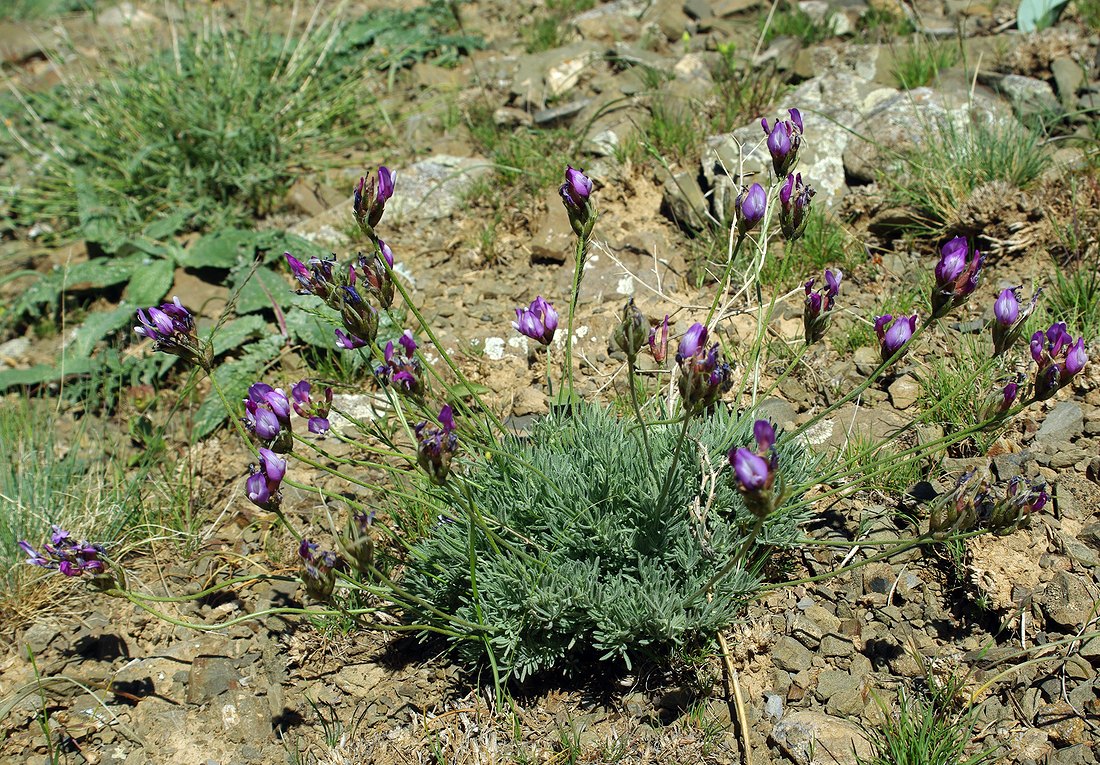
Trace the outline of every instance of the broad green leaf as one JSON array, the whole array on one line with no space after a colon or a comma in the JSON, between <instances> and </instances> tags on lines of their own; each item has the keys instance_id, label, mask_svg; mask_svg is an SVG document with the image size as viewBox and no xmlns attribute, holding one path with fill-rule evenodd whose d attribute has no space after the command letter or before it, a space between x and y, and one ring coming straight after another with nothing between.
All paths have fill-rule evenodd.
<instances>
[{"instance_id":1,"label":"broad green leaf","mask_svg":"<svg viewBox=\"0 0 1100 765\"><path fill-rule=\"evenodd\" d=\"M275 335L259 341L251 346L246 353L238 359L221 364L213 373L230 406L237 407L242 399L246 396L248 388L256 379L265 365L278 355L284 341L282 336ZM211 391L196 412L194 424L196 439L203 438L224 422L228 415L220 398L215 392ZM238 412L234 411L232 416L238 416Z\"/></svg>"},{"instance_id":2,"label":"broad green leaf","mask_svg":"<svg viewBox=\"0 0 1100 765\"><path fill-rule=\"evenodd\" d=\"M128 281L140 267L144 258L137 255L122 258L112 257L96 258L73 265L64 272L64 285L66 289L73 290L95 289L118 284Z\"/></svg>"},{"instance_id":3,"label":"broad green leaf","mask_svg":"<svg viewBox=\"0 0 1100 765\"><path fill-rule=\"evenodd\" d=\"M240 272L234 282L234 290L241 289L235 307L237 314L246 314L272 307L273 302L282 307L289 305L293 293L290 285L285 277L265 267L258 267L253 273L251 268Z\"/></svg>"},{"instance_id":4,"label":"broad green leaf","mask_svg":"<svg viewBox=\"0 0 1100 765\"><path fill-rule=\"evenodd\" d=\"M248 339L265 334L270 334L271 331L266 321L261 316L252 315L241 317L228 322L219 328L213 339L215 357L240 346Z\"/></svg>"},{"instance_id":5,"label":"broad green leaf","mask_svg":"<svg viewBox=\"0 0 1100 765\"><path fill-rule=\"evenodd\" d=\"M142 307L158 304L171 288L174 280L175 268L174 262L169 259L155 259L139 267L130 280L125 293L126 298L133 306Z\"/></svg>"},{"instance_id":6,"label":"broad green leaf","mask_svg":"<svg viewBox=\"0 0 1100 765\"><path fill-rule=\"evenodd\" d=\"M288 330L296 340L319 348L333 349L337 348L334 328L342 326L338 313L314 297L293 295L291 305L286 312L286 322Z\"/></svg>"},{"instance_id":7,"label":"broad green leaf","mask_svg":"<svg viewBox=\"0 0 1100 765\"><path fill-rule=\"evenodd\" d=\"M206 235L195 242L180 256L180 264L189 268L216 268L229 269L235 267L242 258L250 259L254 249L255 236L253 232L236 229L227 229Z\"/></svg>"},{"instance_id":8,"label":"broad green leaf","mask_svg":"<svg viewBox=\"0 0 1100 765\"><path fill-rule=\"evenodd\" d=\"M86 374L91 371L94 363L90 358L74 358L59 366L45 365L38 365L25 369L10 369L0 370L0 391L11 387L36 385L71 375Z\"/></svg>"},{"instance_id":9,"label":"broad green leaf","mask_svg":"<svg viewBox=\"0 0 1100 765\"><path fill-rule=\"evenodd\" d=\"M192 215L193 211L188 209L179 209L158 219L149 224L143 232L144 236L154 240L160 240L168 238L180 231Z\"/></svg>"},{"instance_id":10,"label":"broad green leaf","mask_svg":"<svg viewBox=\"0 0 1100 765\"><path fill-rule=\"evenodd\" d=\"M112 311L100 312L90 314L76 331L72 340L65 351L71 356L78 359L89 358L97 343L107 335L125 325L134 318L134 308L130 305L124 303Z\"/></svg>"},{"instance_id":11,"label":"broad green leaf","mask_svg":"<svg viewBox=\"0 0 1100 765\"><path fill-rule=\"evenodd\" d=\"M1023 32L1032 32L1053 26L1057 21L1069 0L1021 0L1017 14L1017 28Z\"/></svg>"},{"instance_id":12,"label":"broad green leaf","mask_svg":"<svg viewBox=\"0 0 1100 765\"><path fill-rule=\"evenodd\" d=\"M278 267L289 272L283 257L285 252L289 252L300 261L306 262L309 257L323 257L329 254L329 250L292 233L280 230L269 230L256 233L256 250L264 252L263 262L266 264L278 262Z\"/></svg>"}]
</instances>

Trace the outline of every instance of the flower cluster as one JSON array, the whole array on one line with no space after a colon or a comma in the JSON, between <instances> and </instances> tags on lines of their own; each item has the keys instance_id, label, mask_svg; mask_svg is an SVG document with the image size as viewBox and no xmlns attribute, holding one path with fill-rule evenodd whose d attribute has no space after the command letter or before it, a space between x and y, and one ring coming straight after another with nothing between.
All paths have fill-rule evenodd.
<instances>
[{"instance_id":1,"label":"flower cluster","mask_svg":"<svg viewBox=\"0 0 1100 765\"><path fill-rule=\"evenodd\" d=\"M319 544L304 537L300 543L298 553L301 563L300 577L308 595L312 598L319 601L327 601L331 595L335 585L336 569L340 561L334 552L329 550L319 552Z\"/></svg>"},{"instance_id":2,"label":"flower cluster","mask_svg":"<svg viewBox=\"0 0 1100 765\"><path fill-rule=\"evenodd\" d=\"M348 265L346 271L336 268L336 258L311 258L304 264L288 252L283 255L300 286L299 294L315 295L340 314L344 326L335 330L338 346L351 351L374 343L378 329L378 311L358 288L357 283L361 278L368 294L373 296L384 310L391 307L396 296L392 274L394 255L390 247L374 235L374 227L381 218L386 201L393 195L395 175L385 167L380 167L368 186L366 177L361 178L354 195L355 219L375 244L375 252L369 257L360 254L356 263Z\"/></svg>"},{"instance_id":3,"label":"flower cluster","mask_svg":"<svg viewBox=\"0 0 1100 765\"><path fill-rule=\"evenodd\" d=\"M825 290L812 290L817 279L810 279L803 285L806 296L803 315L805 342L810 345L820 340L824 335L830 322L836 298L839 294L840 285L844 273L838 269L834 270L828 269L824 272Z\"/></svg>"},{"instance_id":4,"label":"flower cluster","mask_svg":"<svg viewBox=\"0 0 1100 765\"><path fill-rule=\"evenodd\" d=\"M385 166L381 166L370 178L361 177L353 194L353 214L357 223L363 231L373 232L373 227L377 225L383 215L386 202L390 199L394 191L396 174Z\"/></svg>"},{"instance_id":5,"label":"flower cluster","mask_svg":"<svg viewBox=\"0 0 1100 765\"><path fill-rule=\"evenodd\" d=\"M933 507L930 519L930 532L938 536L984 529L1000 534L1006 534L1028 523L1030 514L1041 510L1050 499L1043 484L1029 484L1025 478L1018 476L1009 481L1003 494L998 497L987 479L978 476L975 470L961 476L954 491L947 495Z\"/></svg>"},{"instance_id":6,"label":"flower cluster","mask_svg":"<svg viewBox=\"0 0 1100 765\"><path fill-rule=\"evenodd\" d=\"M552 342L559 320L559 314L550 303L540 296L536 296L528 308L515 308L517 319L511 325L522 334L546 346Z\"/></svg>"},{"instance_id":7,"label":"flower cluster","mask_svg":"<svg viewBox=\"0 0 1100 765\"><path fill-rule=\"evenodd\" d=\"M962 237L956 237L945 243L941 250L941 257L935 268L935 284L931 298L932 318L941 318L954 309L964 304L977 287L983 262L983 255L975 249L972 253L966 240Z\"/></svg>"},{"instance_id":8,"label":"flower cluster","mask_svg":"<svg viewBox=\"0 0 1100 765\"><path fill-rule=\"evenodd\" d=\"M371 531L374 519L374 513L358 512L350 515L344 535L339 539L340 546L361 573L367 573L374 564L374 543Z\"/></svg>"},{"instance_id":9,"label":"flower cluster","mask_svg":"<svg viewBox=\"0 0 1100 765\"><path fill-rule=\"evenodd\" d=\"M997 419L1005 417L1019 396L1020 386L1017 381L1010 381L995 393L987 402L983 411L983 419Z\"/></svg>"},{"instance_id":10,"label":"flower cluster","mask_svg":"<svg viewBox=\"0 0 1100 765\"><path fill-rule=\"evenodd\" d=\"M415 355L417 345L410 330L405 330L398 341L405 354L398 354L392 341L388 342L383 354L383 364L377 367L375 371L376 375L383 384L391 385L400 391L415 398L422 396L424 387L420 362Z\"/></svg>"},{"instance_id":11,"label":"flower cluster","mask_svg":"<svg viewBox=\"0 0 1100 765\"><path fill-rule=\"evenodd\" d=\"M580 171L569 166L566 171L565 180L559 191L569 219L571 227L576 235L582 240L586 240L590 235L595 223L596 215L591 199L593 187L592 181Z\"/></svg>"},{"instance_id":12,"label":"flower cluster","mask_svg":"<svg viewBox=\"0 0 1100 765\"><path fill-rule=\"evenodd\" d=\"M306 380L302 379L291 388L292 404L295 411L299 416L308 418L308 430L313 433L323 435L327 433L330 427L328 416L332 404L333 392L331 387L325 387L323 400L314 401L311 396L312 385Z\"/></svg>"},{"instance_id":13,"label":"flower cluster","mask_svg":"<svg viewBox=\"0 0 1100 765\"><path fill-rule=\"evenodd\" d=\"M269 511L277 511L281 504L281 496L280 485L287 468L287 461L269 449L262 447L258 449L259 464L249 465L250 475L246 480L246 486L245 493L249 500L262 509Z\"/></svg>"},{"instance_id":14,"label":"flower cluster","mask_svg":"<svg viewBox=\"0 0 1100 765\"><path fill-rule=\"evenodd\" d=\"M756 453L745 447L732 448L727 457L733 469L737 488L744 499L747 508L758 518L763 519L770 515L779 503L782 492L776 490L778 458L775 448L776 437L775 428L768 420L755 420L753 432L757 445Z\"/></svg>"},{"instance_id":15,"label":"flower cluster","mask_svg":"<svg viewBox=\"0 0 1100 765\"><path fill-rule=\"evenodd\" d=\"M68 577L75 577L87 573L93 576L98 576L106 573L107 565L103 559L104 549L102 545L74 539L71 533L53 524L49 543L44 544L42 548L43 552L38 552L25 540L19 541L18 546L29 556L25 563L48 569L55 570Z\"/></svg>"},{"instance_id":16,"label":"flower cluster","mask_svg":"<svg viewBox=\"0 0 1100 765\"><path fill-rule=\"evenodd\" d=\"M716 402L718 398L732 386L730 365L719 360L717 342L707 348L708 330L704 325L695 322L681 339L676 356L681 372L678 385L685 409L690 415L704 410Z\"/></svg>"},{"instance_id":17,"label":"flower cluster","mask_svg":"<svg viewBox=\"0 0 1100 765\"><path fill-rule=\"evenodd\" d=\"M209 344L200 342L196 336L193 316L181 303L179 297L173 297L172 302L162 304L159 308L153 307L138 310L135 315L139 323L134 329L135 334L154 340L154 350L175 355L208 371L211 367L213 359L212 349Z\"/></svg>"},{"instance_id":18,"label":"flower cluster","mask_svg":"<svg viewBox=\"0 0 1100 765\"><path fill-rule=\"evenodd\" d=\"M767 118L761 118L761 125L767 137L767 146L772 159L775 175L780 178L786 176L795 164L801 146L803 131L803 122L798 108L788 109L790 119L784 121L778 120L770 128Z\"/></svg>"},{"instance_id":19,"label":"flower cluster","mask_svg":"<svg viewBox=\"0 0 1100 765\"><path fill-rule=\"evenodd\" d=\"M881 357L884 363L892 358L896 353L905 347L912 337L916 329L918 318L916 314L908 317L900 316L896 318L889 313L875 318L874 329L879 340Z\"/></svg>"},{"instance_id":20,"label":"flower cluster","mask_svg":"<svg viewBox=\"0 0 1100 765\"><path fill-rule=\"evenodd\" d=\"M994 355L1001 355L1017 342L1023 331L1026 321L1036 307L1041 290L1036 291L1027 305L1021 308L1017 287L1004 289L995 301L994 306L994 321L991 328L994 347Z\"/></svg>"},{"instance_id":21,"label":"flower cluster","mask_svg":"<svg viewBox=\"0 0 1100 765\"><path fill-rule=\"evenodd\" d=\"M446 404L441 410L437 419L442 427L430 426L426 420L417 424L414 429L417 442L417 462L434 484L443 485L450 471L450 465L458 443L452 408Z\"/></svg>"},{"instance_id":22,"label":"flower cluster","mask_svg":"<svg viewBox=\"0 0 1100 765\"><path fill-rule=\"evenodd\" d=\"M1074 341L1064 322L1053 323L1045 332L1041 330L1035 332L1030 341L1030 350L1037 367L1034 385L1034 399L1042 401L1051 397L1083 369L1088 359L1083 336Z\"/></svg>"},{"instance_id":23,"label":"flower cluster","mask_svg":"<svg viewBox=\"0 0 1100 765\"><path fill-rule=\"evenodd\" d=\"M284 391L262 382L256 382L248 389L248 397L244 399L245 415L242 419L244 426L259 441L272 445L275 451L282 452L290 451L291 445L291 423L290 419L291 405Z\"/></svg>"},{"instance_id":24,"label":"flower cluster","mask_svg":"<svg viewBox=\"0 0 1100 765\"><path fill-rule=\"evenodd\" d=\"M788 175L786 180L779 193L779 198L781 207L779 216L781 232L787 241L794 241L802 236L807 225L811 199L816 193L813 188L803 183L801 173Z\"/></svg>"}]
</instances>

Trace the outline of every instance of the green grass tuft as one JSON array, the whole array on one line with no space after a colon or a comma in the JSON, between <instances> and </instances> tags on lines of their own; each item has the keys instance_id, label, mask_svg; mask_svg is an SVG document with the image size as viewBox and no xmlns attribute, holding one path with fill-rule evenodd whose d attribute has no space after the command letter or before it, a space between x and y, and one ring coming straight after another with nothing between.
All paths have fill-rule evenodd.
<instances>
[{"instance_id":1,"label":"green grass tuft","mask_svg":"<svg viewBox=\"0 0 1100 765\"><path fill-rule=\"evenodd\" d=\"M132 232L163 216L184 214L189 228L206 229L241 223L275 210L292 180L320 160L321 155L362 137L368 116L363 107L371 102L348 63L331 55L340 35L335 22L317 24L294 40L244 22L237 28L214 19L191 18L177 32L173 49L145 57L134 42L125 61L115 68L105 67L74 74L51 92L27 97L21 142L33 172L4 189L12 198L10 214L18 227L48 222L61 231L76 229L95 218L111 217L119 229Z\"/></svg>"},{"instance_id":2,"label":"green grass tuft","mask_svg":"<svg viewBox=\"0 0 1100 765\"><path fill-rule=\"evenodd\" d=\"M898 87L902 89L913 89L930 84L941 70L951 67L959 60L961 54L957 44L950 41L935 41L917 35L908 45L895 49L895 63L892 74Z\"/></svg>"}]
</instances>

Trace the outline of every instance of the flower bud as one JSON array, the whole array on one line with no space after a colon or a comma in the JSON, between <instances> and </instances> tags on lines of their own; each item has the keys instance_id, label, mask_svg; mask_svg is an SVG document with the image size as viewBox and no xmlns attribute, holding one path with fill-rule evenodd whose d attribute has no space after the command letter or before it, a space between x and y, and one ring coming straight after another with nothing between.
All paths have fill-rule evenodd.
<instances>
[{"instance_id":1,"label":"flower bud","mask_svg":"<svg viewBox=\"0 0 1100 765\"><path fill-rule=\"evenodd\" d=\"M799 110L792 108L789 112L790 120L784 121L777 120L771 128L766 118L762 118L761 123L764 132L767 136L767 146L773 162L773 167L776 177L785 177L796 164L802 140L803 130L803 124Z\"/></svg>"},{"instance_id":2,"label":"flower bud","mask_svg":"<svg viewBox=\"0 0 1100 765\"><path fill-rule=\"evenodd\" d=\"M353 195L353 213L356 221L362 230L373 230L380 220L384 212L385 204L393 194L396 175L385 166L381 166L374 175L370 177L368 184L368 177L361 177Z\"/></svg>"},{"instance_id":3,"label":"flower bud","mask_svg":"<svg viewBox=\"0 0 1100 765\"><path fill-rule=\"evenodd\" d=\"M622 319L614 332L614 341L617 347L625 353L632 365L641 349L646 343L648 322L643 315L636 307L632 297L624 306L622 312Z\"/></svg>"},{"instance_id":4,"label":"flower bud","mask_svg":"<svg viewBox=\"0 0 1100 765\"><path fill-rule=\"evenodd\" d=\"M315 600L323 602L328 601L334 589L336 576L335 571L338 561L337 557L333 551L327 551L319 552L319 545L303 537L300 543L298 553L301 563L300 577L308 595Z\"/></svg>"},{"instance_id":5,"label":"flower bud","mask_svg":"<svg viewBox=\"0 0 1100 765\"><path fill-rule=\"evenodd\" d=\"M804 308L804 328L805 342L810 345L818 341L824 336L831 319L836 297L839 293L839 289L843 274L838 268L834 271L827 269L824 274L826 286L824 291L812 291L816 279L811 279L805 283L804 288L806 296Z\"/></svg>"},{"instance_id":6,"label":"flower bud","mask_svg":"<svg viewBox=\"0 0 1100 765\"><path fill-rule=\"evenodd\" d=\"M891 358L909 342L915 332L918 318L916 314L910 317L900 317L894 318L890 313L876 318L874 328L880 343L880 352L883 362L887 361Z\"/></svg>"},{"instance_id":7,"label":"flower bud","mask_svg":"<svg viewBox=\"0 0 1100 765\"><path fill-rule=\"evenodd\" d=\"M778 194L781 205L779 217L781 231L787 242L793 242L802 236L809 219L810 202L816 192L812 187L802 184L801 173L789 176Z\"/></svg>"},{"instance_id":8,"label":"flower bud","mask_svg":"<svg viewBox=\"0 0 1100 765\"><path fill-rule=\"evenodd\" d=\"M371 529L375 513L353 513L349 518L344 535L339 541L342 548L360 573L366 574L373 565L374 544Z\"/></svg>"},{"instance_id":9,"label":"flower bud","mask_svg":"<svg viewBox=\"0 0 1100 765\"><path fill-rule=\"evenodd\" d=\"M577 236L583 239L587 239L591 232L595 222L596 214L590 198L593 188L592 181L580 171L569 166L566 171L565 182L559 189L559 193L563 201L572 229Z\"/></svg>"},{"instance_id":10,"label":"flower bud","mask_svg":"<svg viewBox=\"0 0 1100 765\"><path fill-rule=\"evenodd\" d=\"M961 237L956 237L945 244L941 250L941 257L935 269L935 286L931 296L932 318L940 318L966 302L971 294L976 290L983 262L983 255L976 249L968 262L969 248L965 239Z\"/></svg>"},{"instance_id":11,"label":"flower bud","mask_svg":"<svg viewBox=\"0 0 1100 765\"><path fill-rule=\"evenodd\" d=\"M739 213L738 228L742 235L756 227L765 216L767 207L767 193L760 184L754 183L747 189L743 189L736 201L736 206Z\"/></svg>"},{"instance_id":12,"label":"flower bud","mask_svg":"<svg viewBox=\"0 0 1100 765\"><path fill-rule=\"evenodd\" d=\"M666 313L662 323L659 325L660 333L658 336L657 328L652 328L649 333L648 340L648 344L650 352L654 360L658 364L662 364L667 357L669 336L669 317Z\"/></svg>"},{"instance_id":13,"label":"flower bud","mask_svg":"<svg viewBox=\"0 0 1100 765\"><path fill-rule=\"evenodd\" d=\"M758 446L756 452L744 447L731 449L728 456L730 464L733 469L737 488L751 513L761 519L768 517L782 500L782 491L777 492L775 486L777 475L778 459L775 447L776 435L774 426L767 420L759 419L754 422L753 433Z\"/></svg>"},{"instance_id":14,"label":"flower bud","mask_svg":"<svg viewBox=\"0 0 1100 765\"><path fill-rule=\"evenodd\" d=\"M1084 369L1088 359L1083 336L1075 342L1067 331L1066 324L1060 322L1052 324L1046 332L1038 331L1033 335L1030 346L1031 354L1037 365L1033 396L1037 400L1045 400L1050 398Z\"/></svg>"}]
</instances>

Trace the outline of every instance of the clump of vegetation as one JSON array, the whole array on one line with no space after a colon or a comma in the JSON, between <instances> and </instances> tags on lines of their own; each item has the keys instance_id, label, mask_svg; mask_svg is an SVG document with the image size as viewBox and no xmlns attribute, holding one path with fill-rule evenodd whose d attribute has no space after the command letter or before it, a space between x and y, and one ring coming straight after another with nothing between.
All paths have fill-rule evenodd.
<instances>
[{"instance_id":1,"label":"clump of vegetation","mask_svg":"<svg viewBox=\"0 0 1100 765\"><path fill-rule=\"evenodd\" d=\"M975 709L960 700L963 680L953 675L941 680L928 674L923 693L913 694L899 690L896 712L879 702L886 720L881 726L865 729L873 749L873 756L869 759L859 758L860 765L984 765L1000 761L998 746L982 748L974 743L975 723Z\"/></svg>"},{"instance_id":2,"label":"clump of vegetation","mask_svg":"<svg viewBox=\"0 0 1100 765\"><path fill-rule=\"evenodd\" d=\"M900 158L901 167L893 172L884 171L879 175L893 203L911 208L919 217L912 227L916 233L940 235L947 230L958 212L979 187L1001 181L1013 188L1024 189L1036 181L1049 162L1049 153L1040 137L1014 121L973 120L963 127L946 118L923 126L915 147Z\"/></svg>"},{"instance_id":3,"label":"clump of vegetation","mask_svg":"<svg viewBox=\"0 0 1100 765\"><path fill-rule=\"evenodd\" d=\"M596 0L547 0L544 13L536 18L532 24L523 30L523 37L526 42L527 52L534 53L560 47L567 42L569 30L568 23L570 18L595 6Z\"/></svg>"},{"instance_id":4,"label":"clump of vegetation","mask_svg":"<svg viewBox=\"0 0 1100 765\"><path fill-rule=\"evenodd\" d=\"M25 119L15 129L32 170L9 185L10 215L19 227L47 223L60 231L78 231L100 218L108 218L122 231L136 231L161 217L185 214L181 227L202 229L231 226L275 210L293 177L328 151L349 144L367 125L369 98L349 65L334 55L340 31L335 22L313 26L294 37L193 19L175 35L171 51L140 57L136 46L118 68L89 70L66 79L56 89L27 98ZM94 240L95 230L81 232Z\"/></svg>"},{"instance_id":5,"label":"clump of vegetation","mask_svg":"<svg viewBox=\"0 0 1100 765\"><path fill-rule=\"evenodd\" d=\"M807 46L819 43L830 38L835 34L834 29L833 11L829 11L820 21L794 4L784 4L783 8L772 15L770 20L766 17L761 21L764 44L770 43L773 39L783 36L794 37Z\"/></svg>"},{"instance_id":6,"label":"clump of vegetation","mask_svg":"<svg viewBox=\"0 0 1100 765\"><path fill-rule=\"evenodd\" d=\"M958 45L949 41L939 41L916 35L910 43L895 50L895 63L892 74L899 88L912 89L927 85L933 81L941 70L951 67L959 60L961 54Z\"/></svg>"}]
</instances>

